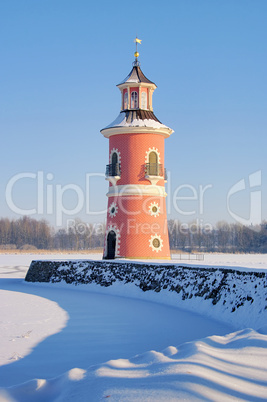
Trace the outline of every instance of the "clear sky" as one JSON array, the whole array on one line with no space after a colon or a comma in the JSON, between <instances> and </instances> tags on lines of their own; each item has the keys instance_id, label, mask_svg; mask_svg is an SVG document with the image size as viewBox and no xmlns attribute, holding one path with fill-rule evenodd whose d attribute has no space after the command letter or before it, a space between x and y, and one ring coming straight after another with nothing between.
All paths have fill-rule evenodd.
<instances>
[{"instance_id":1,"label":"clear sky","mask_svg":"<svg viewBox=\"0 0 267 402\"><path fill-rule=\"evenodd\" d=\"M133 41L136 35L143 40L139 47L141 67L145 75L159 86L153 96L154 112L161 122L171 127L175 132L165 143L165 166L169 172L169 181L167 185L169 217L183 221L198 219L202 222L214 223L221 220L232 222L239 217L246 222L267 218L267 164L266 160L267 140L267 0L185 0L130 2L121 1L55 0L2 0L0 4L0 43L1 47L0 88L0 131L1 137L0 216L19 217L13 205L22 210L39 210L32 217L48 219L52 224L60 224L60 213L63 220L76 216L88 222L104 222L107 197L108 183L103 176L108 159L108 142L99 131L116 118L120 111L120 93L116 86L131 71L135 48ZM62 196L65 210L77 209L78 213L67 215L56 210L56 202ZM102 175L90 177L86 190L86 178L94 172ZM209 186L201 198L201 187ZM191 197L186 201L181 200L182 196ZM84 197L83 205L76 203ZM239 187L232 187L240 181ZM259 216L261 199L262 210ZM86 213L85 203L90 214Z\"/></svg>"}]
</instances>

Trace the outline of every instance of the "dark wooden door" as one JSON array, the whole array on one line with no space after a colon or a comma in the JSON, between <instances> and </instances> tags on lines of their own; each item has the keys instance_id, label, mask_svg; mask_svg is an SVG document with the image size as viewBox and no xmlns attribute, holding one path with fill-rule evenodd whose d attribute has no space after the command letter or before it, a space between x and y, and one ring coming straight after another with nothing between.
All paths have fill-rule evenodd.
<instances>
[{"instance_id":1,"label":"dark wooden door","mask_svg":"<svg viewBox=\"0 0 267 402\"><path fill-rule=\"evenodd\" d=\"M116 233L114 231L110 231L108 234L107 241L107 259L113 259L115 258L116 240Z\"/></svg>"}]
</instances>

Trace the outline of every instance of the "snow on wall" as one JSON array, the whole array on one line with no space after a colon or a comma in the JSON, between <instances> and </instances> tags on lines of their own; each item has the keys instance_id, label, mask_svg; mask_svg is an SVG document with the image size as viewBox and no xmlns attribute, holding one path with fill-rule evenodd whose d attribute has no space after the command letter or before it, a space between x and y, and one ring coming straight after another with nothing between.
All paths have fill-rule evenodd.
<instances>
[{"instance_id":1,"label":"snow on wall","mask_svg":"<svg viewBox=\"0 0 267 402\"><path fill-rule=\"evenodd\" d=\"M32 261L25 280L31 282L49 282L54 283L63 282L76 285L87 284L94 284L105 288L114 287L118 290L118 285L123 285L129 295L137 289L150 294L150 298L157 301L182 307L234 324L237 328L246 326L255 328L267 324L267 281L266 272L249 271L241 271L224 268L207 268L186 267L168 264L155 264L128 262L118 262L74 260L72 261Z\"/></svg>"}]
</instances>

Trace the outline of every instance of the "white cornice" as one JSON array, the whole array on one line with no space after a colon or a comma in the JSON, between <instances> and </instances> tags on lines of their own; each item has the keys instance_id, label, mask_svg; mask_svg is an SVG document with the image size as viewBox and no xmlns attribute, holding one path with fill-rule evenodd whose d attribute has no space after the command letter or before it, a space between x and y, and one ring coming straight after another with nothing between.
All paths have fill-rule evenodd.
<instances>
[{"instance_id":1,"label":"white cornice","mask_svg":"<svg viewBox=\"0 0 267 402\"><path fill-rule=\"evenodd\" d=\"M141 133L150 133L162 135L166 138L170 136L173 132L172 128L164 127L158 128L142 126L138 127L139 126L118 126L116 127L112 127L100 130L101 134L105 137L108 138L114 135L123 134L130 134L134 133L138 134Z\"/></svg>"},{"instance_id":2,"label":"white cornice","mask_svg":"<svg viewBox=\"0 0 267 402\"><path fill-rule=\"evenodd\" d=\"M167 193L165 191L165 186L150 185L130 184L126 184L128 185L123 185L113 186L109 187L109 191L107 194L108 197L127 196L155 196L166 197Z\"/></svg>"},{"instance_id":3,"label":"white cornice","mask_svg":"<svg viewBox=\"0 0 267 402\"><path fill-rule=\"evenodd\" d=\"M142 82L136 83L138 82L125 82L127 83L118 84L117 87L121 90L128 87L139 87L150 88L154 91L157 87L154 83L152 84Z\"/></svg>"}]
</instances>

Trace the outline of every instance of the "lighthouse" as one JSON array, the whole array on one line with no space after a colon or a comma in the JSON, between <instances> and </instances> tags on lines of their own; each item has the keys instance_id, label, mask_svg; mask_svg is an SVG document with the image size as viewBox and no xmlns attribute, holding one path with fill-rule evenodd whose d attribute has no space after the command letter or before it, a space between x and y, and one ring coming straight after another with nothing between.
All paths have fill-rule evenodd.
<instances>
[{"instance_id":1,"label":"lighthouse","mask_svg":"<svg viewBox=\"0 0 267 402\"><path fill-rule=\"evenodd\" d=\"M109 180L107 218L103 258L106 259L122 258L137 259L170 259L170 253L167 220L165 183L167 179L164 156L164 142L174 131L160 122L154 114L152 99L156 84L148 79L142 72L138 58L139 54L136 47L135 58L132 68L128 76L117 85L121 93L121 110L118 117L110 124L100 131L109 141L109 159L106 168L106 179ZM135 38L136 46L142 40Z\"/></svg>"}]
</instances>

